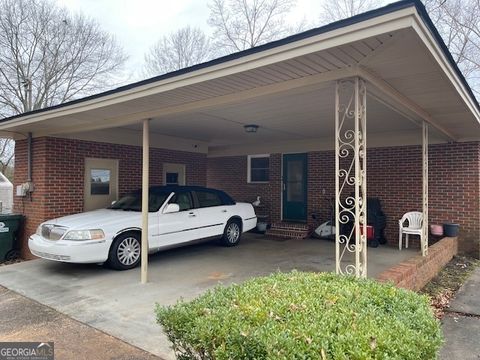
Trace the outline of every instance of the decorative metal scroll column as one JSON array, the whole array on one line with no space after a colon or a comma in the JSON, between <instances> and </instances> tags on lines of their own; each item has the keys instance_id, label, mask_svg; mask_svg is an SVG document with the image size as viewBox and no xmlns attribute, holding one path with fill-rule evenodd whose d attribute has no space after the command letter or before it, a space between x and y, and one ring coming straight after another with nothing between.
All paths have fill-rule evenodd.
<instances>
[{"instance_id":1,"label":"decorative metal scroll column","mask_svg":"<svg viewBox=\"0 0 480 360\"><path fill-rule=\"evenodd\" d=\"M367 198L366 185L366 87L364 79L356 77L349 79L339 80L336 84L335 109L335 151L336 155L335 164L335 217L336 239L336 274L342 274L353 275L364 278L367 274L367 221L366 202Z\"/></svg>"},{"instance_id":2,"label":"decorative metal scroll column","mask_svg":"<svg viewBox=\"0 0 480 360\"><path fill-rule=\"evenodd\" d=\"M429 179L428 166L428 158L429 136L429 130L428 125L424 120L422 128L422 170L423 174L422 178L423 182L423 200L422 198L423 216L422 238L421 245L421 252L423 256L428 256L428 237L429 233L428 226L428 186Z\"/></svg>"}]
</instances>

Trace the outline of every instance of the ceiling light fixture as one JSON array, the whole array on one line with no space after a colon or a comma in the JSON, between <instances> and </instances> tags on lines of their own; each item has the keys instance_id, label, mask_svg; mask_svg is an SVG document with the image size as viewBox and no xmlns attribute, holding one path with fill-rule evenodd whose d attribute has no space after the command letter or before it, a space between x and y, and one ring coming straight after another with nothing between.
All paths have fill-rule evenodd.
<instances>
[{"instance_id":1,"label":"ceiling light fixture","mask_svg":"<svg viewBox=\"0 0 480 360\"><path fill-rule=\"evenodd\" d=\"M252 124L247 124L249 125L244 125L245 132L248 133L256 133L259 127L258 125Z\"/></svg>"}]
</instances>

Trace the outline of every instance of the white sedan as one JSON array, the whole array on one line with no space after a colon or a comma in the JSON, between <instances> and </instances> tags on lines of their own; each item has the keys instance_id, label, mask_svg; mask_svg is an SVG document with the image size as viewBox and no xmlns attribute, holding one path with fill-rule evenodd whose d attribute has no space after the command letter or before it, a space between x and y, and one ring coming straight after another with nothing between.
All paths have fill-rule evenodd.
<instances>
[{"instance_id":1,"label":"white sedan","mask_svg":"<svg viewBox=\"0 0 480 360\"><path fill-rule=\"evenodd\" d=\"M46 259L74 263L108 263L113 269L123 270L133 268L139 264L141 253L141 191L136 191L123 197L108 208L63 217L44 222L38 228L35 234L29 238L29 247L32 254ZM234 246L238 244L243 233L256 227L257 219L252 205L248 203L237 203L228 195L222 191L200 187L186 186L178 186L172 187L161 186L149 188L149 235L148 240L150 253L164 249L183 245L201 240L220 239L224 246Z\"/></svg>"}]
</instances>

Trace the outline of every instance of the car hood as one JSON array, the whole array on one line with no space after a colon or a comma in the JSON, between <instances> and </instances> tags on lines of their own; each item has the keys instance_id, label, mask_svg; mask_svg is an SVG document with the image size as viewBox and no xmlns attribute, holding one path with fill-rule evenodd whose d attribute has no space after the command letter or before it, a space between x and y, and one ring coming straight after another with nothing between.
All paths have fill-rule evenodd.
<instances>
[{"instance_id":1,"label":"car hood","mask_svg":"<svg viewBox=\"0 0 480 360\"><path fill-rule=\"evenodd\" d=\"M101 209L92 211L71 215L54 219L44 222L44 224L53 224L71 229L85 230L90 229L103 229L106 227L116 226L114 225L118 224L124 227L135 227L140 226L141 220L141 212L106 209Z\"/></svg>"}]
</instances>

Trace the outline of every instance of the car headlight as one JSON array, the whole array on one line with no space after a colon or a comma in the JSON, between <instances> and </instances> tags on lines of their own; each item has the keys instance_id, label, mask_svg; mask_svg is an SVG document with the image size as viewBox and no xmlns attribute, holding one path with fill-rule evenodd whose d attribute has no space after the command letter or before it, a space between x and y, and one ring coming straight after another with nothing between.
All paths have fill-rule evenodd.
<instances>
[{"instance_id":1,"label":"car headlight","mask_svg":"<svg viewBox=\"0 0 480 360\"><path fill-rule=\"evenodd\" d=\"M72 230L68 232L67 233L64 237L63 239L66 240L78 241L87 240L99 240L104 239L105 235L102 229L94 229L92 230Z\"/></svg>"}]
</instances>

